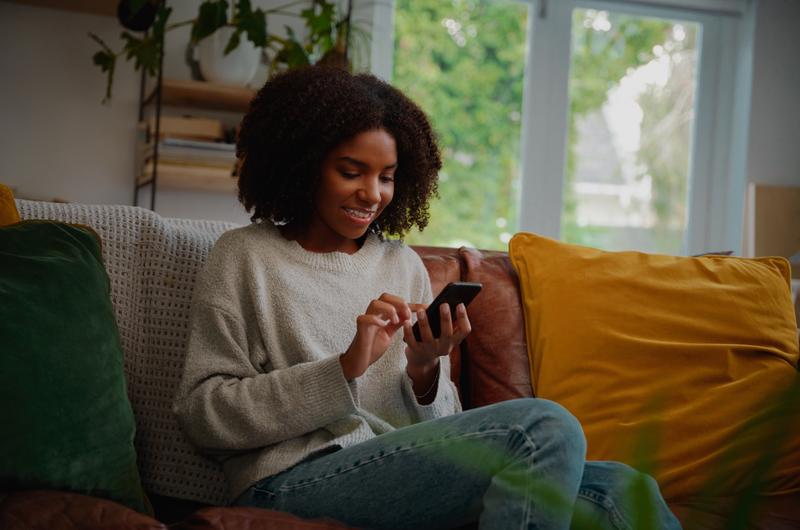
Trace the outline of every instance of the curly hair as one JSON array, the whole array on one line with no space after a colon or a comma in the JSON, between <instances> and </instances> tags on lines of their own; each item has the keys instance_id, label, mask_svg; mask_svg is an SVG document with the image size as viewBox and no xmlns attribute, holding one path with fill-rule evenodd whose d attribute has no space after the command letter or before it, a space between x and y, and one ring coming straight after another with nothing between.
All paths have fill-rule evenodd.
<instances>
[{"instance_id":1,"label":"curly hair","mask_svg":"<svg viewBox=\"0 0 800 530\"><path fill-rule=\"evenodd\" d=\"M368 229L381 236L392 235L402 237L415 225L421 230L429 223L428 202L431 196L436 196L438 172L441 168L441 155L435 134L424 112L400 91L374 76L367 74L352 74L342 69L318 65L293 69L272 78L256 94L242 122L237 144L237 157L240 161L238 188L239 199L251 216L253 222L293 223L304 227L310 219L323 161L329 152L344 141L362 132L382 128L394 138L397 150L394 198Z\"/></svg>"}]
</instances>

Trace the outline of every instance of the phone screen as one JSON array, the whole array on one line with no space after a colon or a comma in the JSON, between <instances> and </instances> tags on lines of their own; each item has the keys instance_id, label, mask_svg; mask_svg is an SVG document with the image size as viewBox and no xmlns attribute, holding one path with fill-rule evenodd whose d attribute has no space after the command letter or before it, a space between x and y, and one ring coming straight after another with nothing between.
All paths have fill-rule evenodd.
<instances>
[{"instance_id":1,"label":"phone screen","mask_svg":"<svg viewBox=\"0 0 800 530\"><path fill-rule=\"evenodd\" d=\"M481 289L483 284L471 282L452 282L445 286L445 287L428 307L426 311L426 315L432 331L434 338L438 338L441 333L440 311L439 308L441 304L446 303L450 306L451 315L455 316L456 306L461 303L468 305ZM415 323L412 329L413 334L418 341L422 340L418 323Z\"/></svg>"}]
</instances>

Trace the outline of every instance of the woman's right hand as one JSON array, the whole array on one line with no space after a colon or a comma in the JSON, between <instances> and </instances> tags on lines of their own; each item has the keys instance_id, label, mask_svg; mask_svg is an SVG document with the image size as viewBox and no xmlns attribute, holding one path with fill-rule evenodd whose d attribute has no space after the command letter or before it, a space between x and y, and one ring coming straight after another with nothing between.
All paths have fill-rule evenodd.
<instances>
[{"instance_id":1,"label":"woman's right hand","mask_svg":"<svg viewBox=\"0 0 800 530\"><path fill-rule=\"evenodd\" d=\"M412 312L425 306L418 304L408 304L400 297L384 293L377 299L370 303L365 313L357 317L357 330L352 342L347 351L340 356L340 362L346 379L351 380L360 376L376 361L383 355L391 343L396 332L403 328L404 323L411 320Z\"/></svg>"}]
</instances>

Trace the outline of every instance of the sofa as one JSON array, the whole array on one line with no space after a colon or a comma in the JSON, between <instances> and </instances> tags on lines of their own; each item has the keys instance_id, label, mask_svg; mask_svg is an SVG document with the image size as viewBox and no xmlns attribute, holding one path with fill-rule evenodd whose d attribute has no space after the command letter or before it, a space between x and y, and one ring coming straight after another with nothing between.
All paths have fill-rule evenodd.
<instances>
[{"instance_id":1,"label":"sofa","mask_svg":"<svg viewBox=\"0 0 800 530\"><path fill-rule=\"evenodd\" d=\"M99 236L124 357L127 391L136 421L135 444L142 484L154 509L152 514L140 513L111 500L75 492L44 489L0 492L0 528L6 530L29 529L252 529L319 529L348 528L332 520L305 520L275 511L225 506L225 484L218 465L197 452L185 439L170 411L172 397L180 376L194 279L217 236L235 226L230 223L166 219L148 210L126 206L63 204L19 200L15 202L22 219L45 219L90 226ZM473 330L464 343L450 354L453 378L465 409L533 395L519 277L506 252L458 248L414 247L427 267L434 293L451 281L481 282L484 290L468 308ZM689 528L735 528L736 498L668 500L671 509ZM790 495L759 497L758 515L749 527L775 530L800 527L800 491Z\"/></svg>"}]
</instances>

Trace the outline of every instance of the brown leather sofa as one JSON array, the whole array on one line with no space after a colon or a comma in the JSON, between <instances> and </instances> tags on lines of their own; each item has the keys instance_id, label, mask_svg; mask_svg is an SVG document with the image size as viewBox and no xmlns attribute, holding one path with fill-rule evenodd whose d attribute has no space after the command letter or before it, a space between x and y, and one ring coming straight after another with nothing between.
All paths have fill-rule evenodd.
<instances>
[{"instance_id":1,"label":"brown leather sofa","mask_svg":"<svg viewBox=\"0 0 800 530\"><path fill-rule=\"evenodd\" d=\"M452 352L452 377L459 389L464 408L472 408L500 401L532 395L518 279L506 253L468 249L417 247L429 271L434 293L438 292L446 283L459 280L481 282L485 288L468 308L473 331L457 351ZM278 512L248 508L214 507L157 496L151 498L156 510L156 519L140 514L113 502L72 493L49 491L29 491L5 495L0 501L0 528L5 530L40 529L44 530L105 529L166 529L291 530L348 528L333 521L304 520ZM673 503L669 505L680 519L694 521L692 528L732 528L731 516L736 508L735 501L723 499L712 502ZM790 498L764 499L755 528L776 530L800 528L800 492Z\"/></svg>"}]
</instances>

